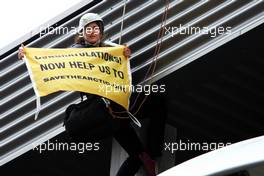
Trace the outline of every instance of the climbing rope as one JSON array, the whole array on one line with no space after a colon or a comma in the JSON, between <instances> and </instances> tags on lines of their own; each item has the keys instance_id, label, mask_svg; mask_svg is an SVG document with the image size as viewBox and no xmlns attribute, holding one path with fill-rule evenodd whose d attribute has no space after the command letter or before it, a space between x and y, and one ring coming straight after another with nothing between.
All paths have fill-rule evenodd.
<instances>
[{"instance_id":1,"label":"climbing rope","mask_svg":"<svg viewBox=\"0 0 264 176\"><path fill-rule=\"evenodd\" d=\"M142 82L144 83L149 75L150 73L150 79L152 79L153 78L157 63L157 59L158 59L161 47L163 41L164 29L167 21L167 17L169 8L169 0L166 0L166 4L165 6L164 13L163 13L160 27L157 38L155 49L152 59L152 61L146 73ZM138 101L138 99L141 93L139 93L135 99L135 100L129 111L122 111L116 112L111 109L109 110L113 117L120 118L129 118L126 116L119 116L114 114L128 113L129 117L135 122L135 120L139 123L135 116L139 111L146 100L148 96L149 95L145 95L144 99L143 99L138 108L134 113L131 113L131 112L135 107ZM123 13L121 25L121 32L119 40L119 45L121 42L121 40L123 28L123 22L125 13L126 5L126 0L125 1L123 9Z\"/></svg>"},{"instance_id":2,"label":"climbing rope","mask_svg":"<svg viewBox=\"0 0 264 176\"><path fill-rule=\"evenodd\" d=\"M148 69L142 82L144 83L146 80L150 72L151 72L150 77L150 81L153 78L157 63L157 59L158 59L161 47L163 41L164 29L166 25L168 12L169 6L169 1L167 0L166 1L165 9L163 14L161 23L160 28L157 39L156 44L155 50L152 59L153 57L151 64ZM149 95L145 95L144 99L143 99L138 108L134 113L135 116L139 111L146 100L148 96ZM140 93L139 93L136 98L133 105L131 107L131 111L134 108L137 102L140 95Z\"/></svg>"},{"instance_id":3,"label":"climbing rope","mask_svg":"<svg viewBox=\"0 0 264 176\"><path fill-rule=\"evenodd\" d=\"M127 0L124 0L123 11L121 23L120 31L119 44L120 46L121 44L123 30L124 16L125 16L126 6Z\"/></svg>"}]
</instances>

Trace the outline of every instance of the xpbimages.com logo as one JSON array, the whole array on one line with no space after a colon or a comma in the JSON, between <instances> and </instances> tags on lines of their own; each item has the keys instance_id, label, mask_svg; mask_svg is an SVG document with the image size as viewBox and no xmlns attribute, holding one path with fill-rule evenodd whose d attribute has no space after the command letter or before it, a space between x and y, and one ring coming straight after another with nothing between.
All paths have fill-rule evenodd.
<instances>
[{"instance_id":1,"label":"xpbimages.com logo","mask_svg":"<svg viewBox=\"0 0 264 176\"><path fill-rule=\"evenodd\" d=\"M51 142L48 140L47 142L37 145L33 143L34 148L32 149L35 151L39 151L39 153L43 153L45 151L76 151L79 153L83 153L86 151L98 151L100 148L100 143L97 142L93 143L82 143L84 142L77 143L73 142L69 143L65 142L59 142L56 140L55 142Z\"/></svg>"},{"instance_id":2,"label":"xpbimages.com logo","mask_svg":"<svg viewBox=\"0 0 264 176\"><path fill-rule=\"evenodd\" d=\"M150 95L152 93L164 93L166 90L166 86L164 85L154 85L156 84L150 85L116 85L118 84L111 85L109 82L109 85L99 85L99 92L103 92L107 94L111 92L114 93L123 92L125 93L129 91L129 92L144 93L146 95Z\"/></svg>"},{"instance_id":3,"label":"xpbimages.com logo","mask_svg":"<svg viewBox=\"0 0 264 176\"><path fill-rule=\"evenodd\" d=\"M66 34L71 33L82 35L83 33L90 34L93 32L95 34L99 34L100 32L100 28L98 27L93 27L95 28L90 27L86 27L85 29L80 30L80 28L73 26L69 27L63 26L51 26L49 25L45 27L40 27L39 30L40 37L45 35L47 34L62 35Z\"/></svg>"},{"instance_id":4,"label":"xpbimages.com logo","mask_svg":"<svg viewBox=\"0 0 264 176\"><path fill-rule=\"evenodd\" d=\"M184 27L181 23L179 26L165 26L165 33L163 34L173 37L177 35L191 35L195 34L208 35L213 38L218 36L219 35L227 34L231 34L231 27L216 26L212 27L206 26L202 27L198 26L194 26L184 25Z\"/></svg>"},{"instance_id":5,"label":"xpbimages.com logo","mask_svg":"<svg viewBox=\"0 0 264 176\"><path fill-rule=\"evenodd\" d=\"M186 142L186 140L180 140L176 142L165 142L164 149L164 150L169 152L173 154L174 152L179 151L210 151L214 150L219 149L226 146L231 145L231 142L223 143L225 142L198 142L190 141L189 138Z\"/></svg>"}]
</instances>

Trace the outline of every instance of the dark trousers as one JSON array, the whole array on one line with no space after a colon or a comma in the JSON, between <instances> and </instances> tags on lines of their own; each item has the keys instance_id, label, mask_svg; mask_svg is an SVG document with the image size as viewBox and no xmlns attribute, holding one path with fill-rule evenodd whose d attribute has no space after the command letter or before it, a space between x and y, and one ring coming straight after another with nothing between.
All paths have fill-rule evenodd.
<instances>
[{"instance_id":1,"label":"dark trousers","mask_svg":"<svg viewBox=\"0 0 264 176\"><path fill-rule=\"evenodd\" d=\"M143 146L129 120L122 120L120 128L114 135L115 138L128 154L129 156L124 162L118 171L117 176L134 176L140 168L142 164L138 156L144 151L148 153L153 159L160 156L163 148L164 138L164 131L167 114L166 106L165 101L163 97L159 95L153 95L148 98L144 105L136 115L137 118L142 119L149 118L149 123L147 131L147 139L145 149Z\"/></svg>"},{"instance_id":2,"label":"dark trousers","mask_svg":"<svg viewBox=\"0 0 264 176\"><path fill-rule=\"evenodd\" d=\"M153 158L160 156L163 148L164 130L165 121L166 117L166 110L164 109L165 101L159 98L159 96L154 95L149 97L144 105L136 116L139 120L141 119L148 118L150 121L147 132L148 133L147 138L146 146L144 147L131 124L131 119L116 119L116 125L114 126L119 126L115 132L113 136L124 149L128 153L129 157L127 159L122 165L119 170L117 176L134 176L137 172L142 164L141 160L139 159L139 155L144 151L146 152ZM78 135L71 138L76 142L80 142L89 141L91 142L91 135L88 135L88 139L86 133L87 132L83 132ZM103 130L97 129L101 132Z\"/></svg>"},{"instance_id":3,"label":"dark trousers","mask_svg":"<svg viewBox=\"0 0 264 176\"><path fill-rule=\"evenodd\" d=\"M134 129L131 125L129 120L122 120L120 128L114 135L114 137L122 147L128 154L129 156L127 160L123 163L119 170L117 174L117 176L134 176L137 172L142 164L142 163L139 158L139 154L143 152L144 150L143 146L136 133Z\"/></svg>"}]
</instances>

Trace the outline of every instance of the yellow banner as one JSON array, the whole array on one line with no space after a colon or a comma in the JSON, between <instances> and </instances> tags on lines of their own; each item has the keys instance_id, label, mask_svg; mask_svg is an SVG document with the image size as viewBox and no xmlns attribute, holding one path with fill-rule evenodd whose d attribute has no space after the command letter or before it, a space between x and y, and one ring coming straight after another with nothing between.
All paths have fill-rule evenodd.
<instances>
[{"instance_id":1,"label":"yellow banner","mask_svg":"<svg viewBox=\"0 0 264 176\"><path fill-rule=\"evenodd\" d=\"M95 94L112 100L119 104L128 110L130 93L129 88L131 84L131 75L129 61L123 54L124 46L120 46L116 47L81 48L57 49L29 48L25 48L26 55L25 59L31 78L35 92L39 96L44 96L59 91L80 91Z\"/></svg>"}]
</instances>

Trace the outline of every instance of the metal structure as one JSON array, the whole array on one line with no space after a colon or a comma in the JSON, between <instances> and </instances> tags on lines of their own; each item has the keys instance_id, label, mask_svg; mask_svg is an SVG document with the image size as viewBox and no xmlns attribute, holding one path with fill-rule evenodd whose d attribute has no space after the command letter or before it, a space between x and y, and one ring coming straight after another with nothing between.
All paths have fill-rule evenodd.
<instances>
[{"instance_id":1,"label":"metal structure","mask_svg":"<svg viewBox=\"0 0 264 176\"><path fill-rule=\"evenodd\" d=\"M160 79L231 40L258 26L264 22L264 0L258 0L171 0L170 5L165 34L159 57L157 61L157 68L151 81L155 81ZM17 45L2 54L0 65L1 99L0 114L0 166L31 149L36 145L49 139L63 131L62 124L63 113L66 106L72 102L78 101L79 97L75 93L64 92L58 93L42 98L42 108L38 120L34 122L35 104L35 97L26 68L23 62L17 59ZM156 44L157 35L160 27L161 17L164 10L164 1L160 0L132 0L127 2L124 20L122 42L128 44L133 52L131 62L134 84L140 83L148 67L153 61L153 54ZM119 33L122 16L123 1L98 1L93 3L92 7L88 6L83 7L70 14L66 14L64 19L57 23L58 31L64 28L70 29L77 26L79 18L84 14L88 12L97 12L104 18L106 31L109 41L118 42ZM27 39L27 46L33 47L54 48L61 48L70 47L73 43L74 33L58 34L58 32L39 37L36 35ZM207 29L215 29L220 26L225 28L230 27L232 33L218 34L214 36ZM200 27L201 32L190 33L182 31L192 27ZM179 31L175 30L180 24L183 26Z\"/></svg>"}]
</instances>

